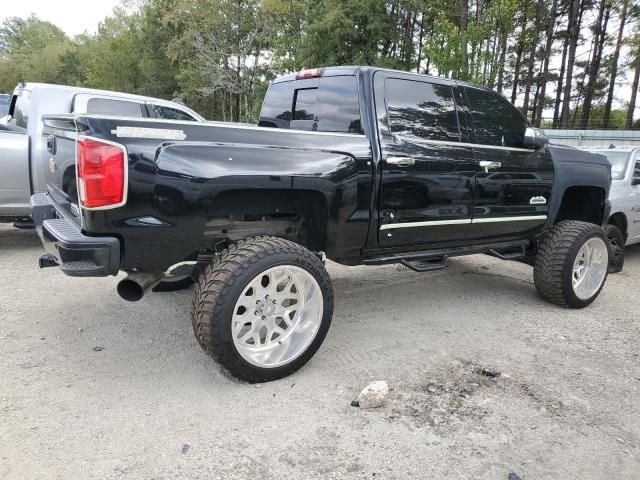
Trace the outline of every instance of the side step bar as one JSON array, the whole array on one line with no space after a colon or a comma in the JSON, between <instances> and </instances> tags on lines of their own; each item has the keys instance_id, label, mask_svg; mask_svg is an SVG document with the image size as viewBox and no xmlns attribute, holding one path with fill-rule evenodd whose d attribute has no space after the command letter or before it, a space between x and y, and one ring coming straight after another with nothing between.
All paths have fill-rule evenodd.
<instances>
[{"instance_id":1,"label":"side step bar","mask_svg":"<svg viewBox=\"0 0 640 480\"><path fill-rule=\"evenodd\" d=\"M371 256L364 259L363 263L367 265L383 265L387 264L400 263L415 271L422 272L437 270L445 268L450 257L474 254L488 254L504 260L514 260L525 258L527 249L532 243L528 240L519 240L519 241L457 247L446 250L437 250L401 253L396 253Z\"/></svg>"},{"instance_id":2,"label":"side step bar","mask_svg":"<svg viewBox=\"0 0 640 480\"><path fill-rule=\"evenodd\" d=\"M526 249L524 245L515 250L513 249L506 249L501 252L495 249L490 249L489 254L503 260L516 260L521 259L526 257ZM511 253L507 251L512 250Z\"/></svg>"},{"instance_id":3,"label":"side step bar","mask_svg":"<svg viewBox=\"0 0 640 480\"><path fill-rule=\"evenodd\" d=\"M401 260L400 263L410 269L417 272L421 273L435 271L447 268L448 264L448 256L445 255L439 259L419 260Z\"/></svg>"}]
</instances>

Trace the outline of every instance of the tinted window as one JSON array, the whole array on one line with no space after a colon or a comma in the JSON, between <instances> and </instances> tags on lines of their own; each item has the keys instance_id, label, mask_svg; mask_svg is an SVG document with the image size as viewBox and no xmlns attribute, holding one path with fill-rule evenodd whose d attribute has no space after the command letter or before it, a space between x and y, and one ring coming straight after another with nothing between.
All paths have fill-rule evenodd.
<instances>
[{"instance_id":1,"label":"tinted window","mask_svg":"<svg viewBox=\"0 0 640 480\"><path fill-rule=\"evenodd\" d=\"M292 109L294 89L294 82L283 82L270 85L263 104L259 121L259 126L282 128L289 128L292 115L291 111Z\"/></svg>"},{"instance_id":2,"label":"tinted window","mask_svg":"<svg viewBox=\"0 0 640 480\"><path fill-rule=\"evenodd\" d=\"M296 90L294 120L314 120L315 116L314 112L318 112L318 88L313 88L311 89L302 89Z\"/></svg>"},{"instance_id":3,"label":"tinted window","mask_svg":"<svg viewBox=\"0 0 640 480\"><path fill-rule=\"evenodd\" d=\"M636 162L634 166L634 170L633 177L636 178L640 178L640 160Z\"/></svg>"},{"instance_id":4,"label":"tinted window","mask_svg":"<svg viewBox=\"0 0 640 480\"><path fill-rule=\"evenodd\" d=\"M132 102L117 100L97 98L93 98L88 101L87 108L87 113L92 114L97 114L115 116L140 117L144 116L141 104Z\"/></svg>"},{"instance_id":5,"label":"tinted window","mask_svg":"<svg viewBox=\"0 0 640 480\"><path fill-rule=\"evenodd\" d=\"M185 112L175 108L153 104L149 105L151 109L154 117L158 118L176 120L195 121L197 120Z\"/></svg>"},{"instance_id":6,"label":"tinted window","mask_svg":"<svg viewBox=\"0 0 640 480\"><path fill-rule=\"evenodd\" d=\"M285 82L272 85L267 93L261 114L259 125L282 128L291 128L315 131L354 133L362 133L356 78L353 76L321 77L317 88L309 88L295 89L295 82Z\"/></svg>"},{"instance_id":7,"label":"tinted window","mask_svg":"<svg viewBox=\"0 0 640 480\"><path fill-rule=\"evenodd\" d=\"M8 113L9 109L9 105L11 97L8 95L1 95L0 93L0 117L4 117Z\"/></svg>"},{"instance_id":8,"label":"tinted window","mask_svg":"<svg viewBox=\"0 0 640 480\"><path fill-rule=\"evenodd\" d=\"M425 139L447 141L460 141L460 134L458 121L452 89L448 86L417 81L394 79L386 79L385 84L385 93L391 133L397 135L411 136Z\"/></svg>"},{"instance_id":9,"label":"tinted window","mask_svg":"<svg viewBox=\"0 0 640 480\"><path fill-rule=\"evenodd\" d=\"M476 143L499 146L516 147L523 147L524 134L528 124L524 118L507 100L496 94L473 89L466 89L467 95L475 129Z\"/></svg>"}]
</instances>

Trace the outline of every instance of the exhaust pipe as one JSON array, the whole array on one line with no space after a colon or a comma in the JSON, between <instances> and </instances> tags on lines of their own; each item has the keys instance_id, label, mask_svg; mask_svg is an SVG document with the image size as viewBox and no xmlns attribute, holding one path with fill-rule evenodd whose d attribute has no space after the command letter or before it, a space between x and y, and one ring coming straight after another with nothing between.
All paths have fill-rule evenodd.
<instances>
[{"instance_id":1,"label":"exhaust pipe","mask_svg":"<svg viewBox=\"0 0 640 480\"><path fill-rule=\"evenodd\" d=\"M131 302L139 301L145 294L149 290L161 282L165 275L165 272L157 273L133 272L117 284L117 293L125 300Z\"/></svg>"}]
</instances>

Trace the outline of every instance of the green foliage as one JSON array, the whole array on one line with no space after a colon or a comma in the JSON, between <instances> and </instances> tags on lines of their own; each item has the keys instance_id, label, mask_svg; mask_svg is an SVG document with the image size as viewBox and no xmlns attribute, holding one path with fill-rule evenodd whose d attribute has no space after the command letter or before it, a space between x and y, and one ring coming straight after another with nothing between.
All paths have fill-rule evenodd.
<instances>
[{"instance_id":1,"label":"green foliage","mask_svg":"<svg viewBox=\"0 0 640 480\"><path fill-rule=\"evenodd\" d=\"M580 125L580 119L582 112L582 108L579 108L572 111L570 117L572 120L569 125L569 128L577 128L602 129L604 125L604 104L599 104L592 107L590 114L588 126ZM627 113L626 109L617 109L611 111L609 120L608 129L624 129Z\"/></svg>"},{"instance_id":2,"label":"green foliage","mask_svg":"<svg viewBox=\"0 0 640 480\"><path fill-rule=\"evenodd\" d=\"M315 5L309 12L309 24L299 52L300 57L306 66L322 66L352 64L377 65L383 64L393 66L387 54L389 46L397 37L395 19L385 3L377 0L326 0Z\"/></svg>"},{"instance_id":3,"label":"green foliage","mask_svg":"<svg viewBox=\"0 0 640 480\"><path fill-rule=\"evenodd\" d=\"M275 76L304 68L344 64L361 64L416 71L471 81L510 94L531 112L536 105L550 112L556 101L550 86L561 80L555 60L548 71L541 70L546 57L561 54L568 22L569 0L318 0L125 0L101 23L96 34L68 38L58 27L35 17L6 19L0 26L0 91L10 92L19 81L35 81L92 87L169 98L179 97L210 119L255 122L268 84ZM586 55L576 59L570 95L570 120L581 117L581 100L588 94L593 100L588 125L596 126L603 118L603 107L614 70L612 56L603 56L599 72L589 73ZM624 42L630 58L620 58L617 84L629 79L640 65L638 21L640 10L632 5ZM578 41L587 42L599 2L580 2L585 20ZM613 109L610 126L622 127L624 112ZM613 19L607 32L609 45L616 35ZM542 83L549 88L537 98Z\"/></svg>"},{"instance_id":4,"label":"green foliage","mask_svg":"<svg viewBox=\"0 0 640 480\"><path fill-rule=\"evenodd\" d=\"M61 65L60 56L65 53L69 46L68 40L63 32L53 24L39 20L34 15L25 19L15 18L7 18L0 27L0 91L12 91L18 82L24 80L46 82L55 82Z\"/></svg>"}]
</instances>

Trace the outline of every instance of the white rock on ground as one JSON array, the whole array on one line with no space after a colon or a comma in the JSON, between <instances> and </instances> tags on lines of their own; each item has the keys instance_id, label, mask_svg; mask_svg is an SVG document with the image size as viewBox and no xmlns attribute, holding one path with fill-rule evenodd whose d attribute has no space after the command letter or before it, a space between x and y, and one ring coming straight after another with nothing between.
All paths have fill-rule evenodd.
<instances>
[{"instance_id":1,"label":"white rock on ground","mask_svg":"<svg viewBox=\"0 0 640 480\"><path fill-rule=\"evenodd\" d=\"M381 407L384 403L389 392L389 388L386 381L375 381L370 384L361 391L357 398L360 408L374 408Z\"/></svg>"}]
</instances>

